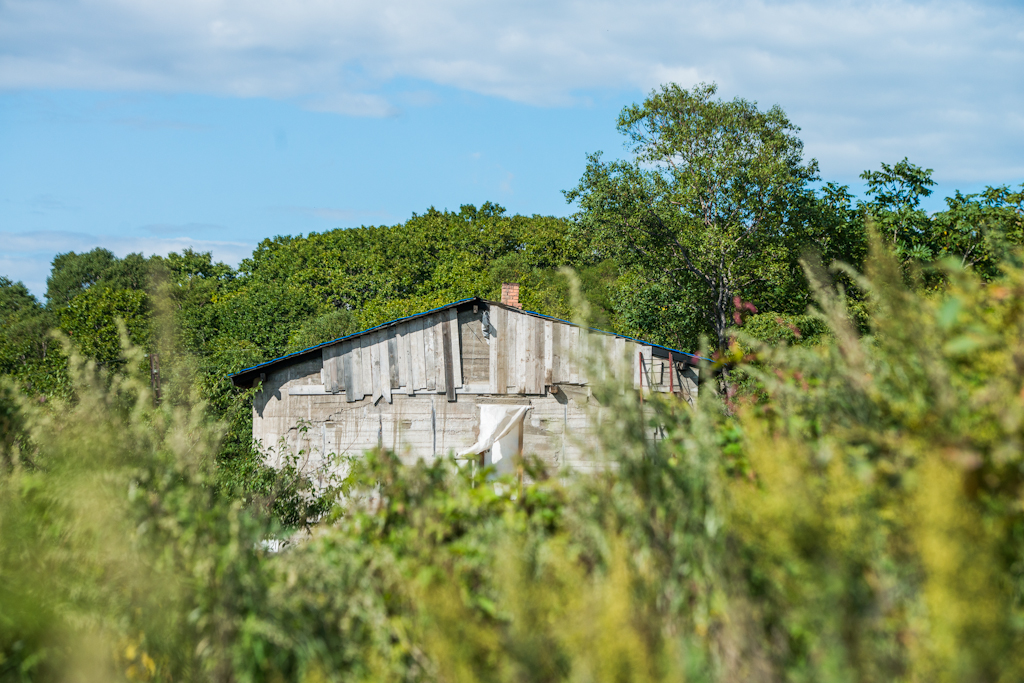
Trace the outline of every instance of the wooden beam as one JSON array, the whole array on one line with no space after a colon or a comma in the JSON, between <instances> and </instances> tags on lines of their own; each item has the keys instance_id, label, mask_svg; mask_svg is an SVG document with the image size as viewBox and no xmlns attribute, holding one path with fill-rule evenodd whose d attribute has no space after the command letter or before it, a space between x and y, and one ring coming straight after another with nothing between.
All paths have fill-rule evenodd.
<instances>
[{"instance_id":1,"label":"wooden beam","mask_svg":"<svg viewBox=\"0 0 1024 683\"><path fill-rule=\"evenodd\" d=\"M374 391L373 362L373 345L370 335L365 335L359 339L359 347L358 351L360 358L361 366L360 364L361 372L360 386L363 396L373 395Z\"/></svg>"},{"instance_id":2,"label":"wooden beam","mask_svg":"<svg viewBox=\"0 0 1024 683\"><path fill-rule=\"evenodd\" d=\"M322 356L323 371L321 376L322 386L327 393L335 393L337 390L334 371L337 359L334 348L330 347L324 347L321 352Z\"/></svg>"},{"instance_id":3,"label":"wooden beam","mask_svg":"<svg viewBox=\"0 0 1024 683\"><path fill-rule=\"evenodd\" d=\"M585 361L584 346L585 341L581 332L580 328L574 326L567 329L568 335L567 342L563 347L563 363L568 363L568 372L564 373L568 376L563 381L572 384L580 384L582 375L581 371L581 367Z\"/></svg>"},{"instance_id":4,"label":"wooden beam","mask_svg":"<svg viewBox=\"0 0 1024 683\"><path fill-rule=\"evenodd\" d=\"M390 361L390 355L389 340L386 333L380 333L379 340L377 345L380 362L380 392L384 399L390 404L392 401L392 378L393 370Z\"/></svg>"},{"instance_id":5,"label":"wooden beam","mask_svg":"<svg viewBox=\"0 0 1024 683\"><path fill-rule=\"evenodd\" d=\"M423 331L424 345L424 349L425 387L427 391L437 391L436 347L434 330L435 316L430 316L424 319L424 327Z\"/></svg>"},{"instance_id":6,"label":"wooden beam","mask_svg":"<svg viewBox=\"0 0 1024 683\"><path fill-rule=\"evenodd\" d=\"M411 325L405 328L399 339L399 352L401 367L400 380L405 387L407 395L414 395L414 382L412 366L411 329Z\"/></svg>"},{"instance_id":7,"label":"wooden beam","mask_svg":"<svg viewBox=\"0 0 1024 683\"><path fill-rule=\"evenodd\" d=\"M449 345L453 363L453 380L456 387L462 386L463 382L461 345L459 329L458 312L456 308L452 308L447 310L447 325L449 332Z\"/></svg>"},{"instance_id":8,"label":"wooden beam","mask_svg":"<svg viewBox=\"0 0 1024 683\"><path fill-rule=\"evenodd\" d=\"M399 348L398 338L393 331L387 340L387 349L390 385L390 389L397 389L402 386L400 381Z\"/></svg>"},{"instance_id":9,"label":"wooden beam","mask_svg":"<svg viewBox=\"0 0 1024 683\"><path fill-rule=\"evenodd\" d=\"M505 359L505 338L507 330L505 310L499 307L491 307L489 314L490 323L493 328L490 340L490 370L489 383L494 394L505 394L507 385L507 367Z\"/></svg>"},{"instance_id":10,"label":"wooden beam","mask_svg":"<svg viewBox=\"0 0 1024 683\"><path fill-rule=\"evenodd\" d=\"M423 330L424 320L420 318L410 322L410 338L409 343L410 347L412 387L413 390L425 390L426 386L425 343Z\"/></svg>"},{"instance_id":11,"label":"wooden beam","mask_svg":"<svg viewBox=\"0 0 1024 683\"><path fill-rule=\"evenodd\" d=\"M456 401L456 388L453 363L451 330L447 320L443 320L440 326L442 333L443 361L446 393L448 402L452 402Z\"/></svg>"},{"instance_id":12,"label":"wooden beam","mask_svg":"<svg viewBox=\"0 0 1024 683\"><path fill-rule=\"evenodd\" d=\"M381 346L379 332L369 335L369 348L371 367L372 400L375 404L383 395L383 388L385 384L389 384L389 378L382 377L381 358Z\"/></svg>"},{"instance_id":13,"label":"wooden beam","mask_svg":"<svg viewBox=\"0 0 1024 683\"><path fill-rule=\"evenodd\" d=\"M346 344L346 350L342 357L343 361L343 370L345 378L346 402L354 402L362 398L361 393L357 400L355 389L355 379L356 373L354 367L354 361L355 355L358 351L358 348L353 349L351 344Z\"/></svg>"},{"instance_id":14,"label":"wooden beam","mask_svg":"<svg viewBox=\"0 0 1024 683\"><path fill-rule=\"evenodd\" d=\"M543 356L544 360L543 367L543 378L542 385L549 386L554 383L554 328L555 324L549 320L543 321Z\"/></svg>"}]
</instances>

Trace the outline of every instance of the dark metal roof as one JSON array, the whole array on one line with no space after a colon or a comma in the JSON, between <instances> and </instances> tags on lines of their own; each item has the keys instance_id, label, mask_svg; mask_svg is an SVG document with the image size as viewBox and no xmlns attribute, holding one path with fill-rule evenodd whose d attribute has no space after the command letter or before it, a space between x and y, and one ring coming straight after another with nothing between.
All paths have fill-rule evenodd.
<instances>
[{"instance_id":1,"label":"dark metal roof","mask_svg":"<svg viewBox=\"0 0 1024 683\"><path fill-rule=\"evenodd\" d=\"M347 336L332 340L258 364L229 375L235 385L241 387L249 386L258 375L273 366L297 362L312 354L317 350L408 321L460 306L471 304L484 304L488 306L496 306L520 313L579 327L576 323L535 312L521 309L497 302L482 299L478 297L472 297L453 302L446 305L384 323ZM625 335L608 332L597 328L587 328L592 332L619 337L665 351L666 358L668 352L681 356L680 360L685 360L692 364L696 364L700 361L710 361L697 355L644 341Z\"/></svg>"}]
</instances>

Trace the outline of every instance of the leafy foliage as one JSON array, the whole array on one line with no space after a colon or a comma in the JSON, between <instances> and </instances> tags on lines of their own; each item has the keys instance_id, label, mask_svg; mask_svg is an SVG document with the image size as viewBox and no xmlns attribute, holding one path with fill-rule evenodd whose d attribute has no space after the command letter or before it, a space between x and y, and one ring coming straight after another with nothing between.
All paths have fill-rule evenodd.
<instances>
[{"instance_id":1,"label":"leafy foliage","mask_svg":"<svg viewBox=\"0 0 1024 683\"><path fill-rule=\"evenodd\" d=\"M269 552L266 539L281 539L283 532L260 507L244 507L221 492L212 464L219 434L196 406L153 406L145 382L126 375L101 376L72 354L71 372L79 402L47 406L19 399L29 443L4 448L30 448L33 465L8 468L0 478L0 605L0 670L6 679L57 680L73 671L80 680L372 680L376 681L669 680L1016 680L1024 671L1024 543L1023 376L1024 270L1010 267L991 285L951 262L942 295L916 293L904 284L899 261L877 245L861 284L871 305L870 335L860 336L826 278L812 272L818 304L814 316L830 330L815 344L768 344L744 338L758 358L735 369L754 389L732 397L733 409L706 390L697 405L639 397L617 386L599 387L595 395L606 415L593 456L615 465L593 473L551 475L529 460L524 483L462 469L449 459L406 465L385 451L349 461L341 499L322 523L278 552Z\"/></svg>"},{"instance_id":2,"label":"leafy foliage","mask_svg":"<svg viewBox=\"0 0 1024 683\"><path fill-rule=\"evenodd\" d=\"M961 266L973 268L985 279L990 280L999 276L1001 264L1019 259L1016 253L1024 243L1024 185L1021 192L1011 192L1007 186L985 188L981 193L965 195L959 192L946 199L947 210L930 214L920 208L921 199L930 195L932 186L931 169L923 169L904 159L893 166L883 163L880 171L866 171L860 176L867 181L867 192L871 199L861 206L872 219L883 236L903 261L921 264L932 264L946 258L956 258ZM939 273L932 273L929 282L934 284Z\"/></svg>"},{"instance_id":3,"label":"leafy foliage","mask_svg":"<svg viewBox=\"0 0 1024 683\"><path fill-rule=\"evenodd\" d=\"M592 155L580 184L566 198L580 204L575 226L601 252L617 260L631 286L622 288L623 298L639 297L626 303L633 326L643 331L658 327L648 312L661 310L669 328L676 328L676 338L657 337L660 342L693 346L700 334L709 334L720 348L727 346L734 298L784 304L798 255L816 237L807 224L807 214L818 201L807 185L818 178L816 161L804 162L797 129L777 105L765 112L747 100L715 101L716 85L701 84L689 91L671 83L652 93L644 103L623 109L617 127L628 138L635 160L605 164L599 154Z\"/></svg>"},{"instance_id":4,"label":"leafy foliage","mask_svg":"<svg viewBox=\"0 0 1024 683\"><path fill-rule=\"evenodd\" d=\"M99 288L87 290L74 298L71 303L60 310L60 329L75 341L76 346L85 354L104 366L117 367L122 363L119 322L132 343L144 347L149 346L151 339L151 324L146 291L122 289Z\"/></svg>"},{"instance_id":5,"label":"leafy foliage","mask_svg":"<svg viewBox=\"0 0 1024 683\"><path fill-rule=\"evenodd\" d=\"M22 283L13 283L5 277L0 277L0 321L5 333L0 337L0 375L18 378L30 390L43 395L60 395L66 387L66 379L62 371L64 360L58 345L48 332L57 325L54 315L43 307L28 291Z\"/></svg>"},{"instance_id":6,"label":"leafy foliage","mask_svg":"<svg viewBox=\"0 0 1024 683\"><path fill-rule=\"evenodd\" d=\"M84 254L70 252L56 255L52 263L51 273L47 280L47 290L46 297L51 306L57 307L68 304L74 297L101 280L103 276L117 260L113 253L106 249L97 248Z\"/></svg>"},{"instance_id":7,"label":"leafy foliage","mask_svg":"<svg viewBox=\"0 0 1024 683\"><path fill-rule=\"evenodd\" d=\"M1024 288L1022 193L1003 186L948 198L946 211L921 210L932 173L905 160L864 174L868 199L858 203L847 187L827 183L812 191L817 166L803 160L797 129L780 109L714 99L715 86L664 87L619 117L637 159L608 165L594 155L579 186L567 195L581 207L575 220L509 215L494 203L415 215L406 223L265 240L237 270L191 249L165 258L94 251L55 258L44 307L20 283L0 280L0 680L433 681L1007 681L1024 679ZM637 395L623 385L593 387L601 416L593 473L552 472L527 457L524 479L499 478L446 458L409 465L381 450L343 461L323 488L287 453L281 470L269 469L252 443L252 389L235 389L226 375L282 354L466 296L496 297L504 281L520 281L524 307L566 318L587 311L604 327L691 349L709 334L731 365L721 396L706 382L697 405ZM146 353L161 359L163 402L154 404ZM574 286L559 268L569 265L579 274Z\"/></svg>"},{"instance_id":8,"label":"leafy foliage","mask_svg":"<svg viewBox=\"0 0 1024 683\"><path fill-rule=\"evenodd\" d=\"M307 322L289 336L287 351L292 352L304 349L352 334L360 330L356 316L351 310L340 309L322 315Z\"/></svg>"}]
</instances>

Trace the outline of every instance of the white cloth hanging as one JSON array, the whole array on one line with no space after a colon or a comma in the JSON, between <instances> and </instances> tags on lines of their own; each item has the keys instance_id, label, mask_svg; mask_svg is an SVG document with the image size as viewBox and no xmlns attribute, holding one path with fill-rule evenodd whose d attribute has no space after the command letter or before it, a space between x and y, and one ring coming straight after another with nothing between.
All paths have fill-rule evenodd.
<instances>
[{"instance_id":1,"label":"white cloth hanging","mask_svg":"<svg viewBox=\"0 0 1024 683\"><path fill-rule=\"evenodd\" d=\"M480 429L478 441L458 454L458 457L474 456L489 452L484 465L494 465L499 472L511 471L513 466L513 458L519 451L520 434L524 417L531 406L492 404L482 404L480 408Z\"/></svg>"}]
</instances>

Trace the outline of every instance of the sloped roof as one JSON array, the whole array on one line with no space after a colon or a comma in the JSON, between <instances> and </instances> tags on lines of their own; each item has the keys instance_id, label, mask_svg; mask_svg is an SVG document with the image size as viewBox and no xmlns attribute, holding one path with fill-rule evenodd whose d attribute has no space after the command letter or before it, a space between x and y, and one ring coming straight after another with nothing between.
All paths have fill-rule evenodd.
<instances>
[{"instance_id":1,"label":"sloped roof","mask_svg":"<svg viewBox=\"0 0 1024 683\"><path fill-rule=\"evenodd\" d=\"M501 308L518 313L579 327L576 323L531 311L525 310L477 297L470 297L419 313L389 321L367 329L270 360L228 375L236 386L243 387L249 386L258 375L274 367L283 366L303 360L323 348L422 317L468 304L482 304ZM595 328L588 328L590 332L619 337L671 353L693 364L708 360L697 355L619 334L609 332Z\"/></svg>"}]
</instances>

